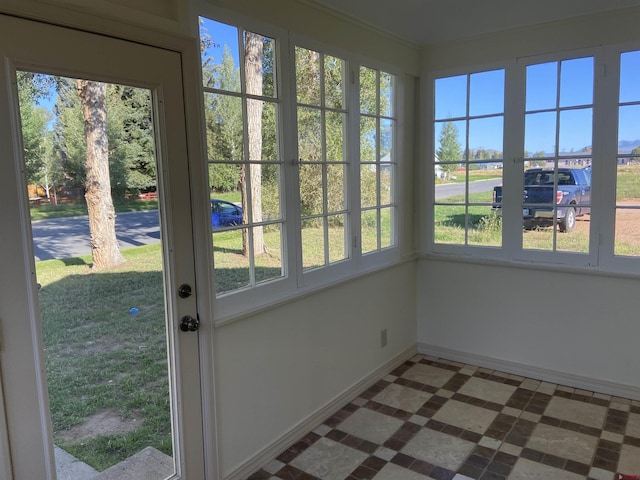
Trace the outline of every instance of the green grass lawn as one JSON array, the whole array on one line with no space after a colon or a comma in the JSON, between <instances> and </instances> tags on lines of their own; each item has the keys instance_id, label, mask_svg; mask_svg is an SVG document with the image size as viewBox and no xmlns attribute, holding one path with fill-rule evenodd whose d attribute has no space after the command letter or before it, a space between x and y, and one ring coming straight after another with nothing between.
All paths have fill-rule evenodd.
<instances>
[{"instance_id":1,"label":"green grass lawn","mask_svg":"<svg viewBox=\"0 0 640 480\"><path fill-rule=\"evenodd\" d=\"M75 456L100 471L127 458L143 448L150 445L168 454L172 452L165 332L164 297L160 245L134 248L123 252L128 261L125 265L107 272L89 273L90 257L43 261L36 264L38 281L42 286L39 292L52 421L56 443ZM135 420L136 428L127 433L99 435L92 438L69 440L70 429L99 413L108 413L130 423ZM133 315L128 311L135 306L139 312Z\"/></svg>"},{"instance_id":2,"label":"green grass lawn","mask_svg":"<svg viewBox=\"0 0 640 480\"><path fill-rule=\"evenodd\" d=\"M45 204L39 207L31 207L30 212L32 221L54 218L70 217L87 215L87 209L86 204L82 201L75 203L62 203L57 205ZM158 208L158 204L157 200L139 200L124 201L114 204L115 211L118 213L133 211L153 210Z\"/></svg>"}]
</instances>

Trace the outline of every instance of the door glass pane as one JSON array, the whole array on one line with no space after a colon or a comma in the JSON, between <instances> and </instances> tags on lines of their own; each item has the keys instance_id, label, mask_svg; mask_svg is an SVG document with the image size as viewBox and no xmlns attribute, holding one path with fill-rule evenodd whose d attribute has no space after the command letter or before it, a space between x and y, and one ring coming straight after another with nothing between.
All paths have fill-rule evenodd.
<instances>
[{"instance_id":1,"label":"door glass pane","mask_svg":"<svg viewBox=\"0 0 640 480\"><path fill-rule=\"evenodd\" d=\"M155 139L151 91L139 88L17 72L28 195L30 200L33 239L50 412L59 478L70 478L66 466L78 470L77 477L89 480L104 471L127 471L127 478L156 480L174 475L173 444L162 247L159 222Z\"/></svg>"}]
</instances>

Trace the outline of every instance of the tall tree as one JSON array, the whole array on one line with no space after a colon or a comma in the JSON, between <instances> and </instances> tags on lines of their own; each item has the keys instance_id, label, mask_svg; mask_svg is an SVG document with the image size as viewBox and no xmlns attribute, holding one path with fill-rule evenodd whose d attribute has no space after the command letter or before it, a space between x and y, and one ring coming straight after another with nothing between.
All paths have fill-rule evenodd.
<instances>
[{"instance_id":1,"label":"tall tree","mask_svg":"<svg viewBox=\"0 0 640 480\"><path fill-rule=\"evenodd\" d=\"M244 164L241 175L243 214L243 225L248 223L249 210L253 211L253 222L262 222L262 123L263 101L254 99L247 99L247 123L249 171L247 183L247 163ZM250 32L245 32L245 71L246 93L250 95L263 96L263 37ZM259 226L253 229L253 245L254 255L265 253L263 227ZM243 255L249 255L249 233L247 229L243 229ZM247 208L249 203L249 196L251 203L251 209Z\"/></svg>"},{"instance_id":2,"label":"tall tree","mask_svg":"<svg viewBox=\"0 0 640 480\"><path fill-rule=\"evenodd\" d=\"M456 125L452 122L447 122L444 125L439 137L439 141L440 147L437 152L439 162L457 162L462 160L462 148L458 140L459 133ZM445 163L440 165L443 170L448 176L456 169L456 163Z\"/></svg>"},{"instance_id":3,"label":"tall tree","mask_svg":"<svg viewBox=\"0 0 640 480\"><path fill-rule=\"evenodd\" d=\"M125 261L120 252L115 233L115 211L112 199L109 166L109 156L107 130L107 117L106 84L84 80L77 80L76 83L84 118L84 129L86 140L86 157L85 162L86 168L85 197L88 210L91 241L91 248L93 259L93 270L98 271L108 269L118 265Z\"/></svg>"}]
</instances>

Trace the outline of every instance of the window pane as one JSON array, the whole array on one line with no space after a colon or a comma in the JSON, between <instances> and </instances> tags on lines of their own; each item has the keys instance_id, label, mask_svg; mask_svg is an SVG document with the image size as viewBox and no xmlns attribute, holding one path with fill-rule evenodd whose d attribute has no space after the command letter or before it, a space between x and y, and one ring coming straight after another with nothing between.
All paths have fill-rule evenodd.
<instances>
[{"instance_id":1,"label":"window pane","mask_svg":"<svg viewBox=\"0 0 640 480\"><path fill-rule=\"evenodd\" d=\"M491 246L497 247L502 245L502 217L499 215L488 206L474 206L469 208L468 216L469 234L468 243L472 245Z\"/></svg>"},{"instance_id":2,"label":"window pane","mask_svg":"<svg viewBox=\"0 0 640 480\"><path fill-rule=\"evenodd\" d=\"M640 105L619 106L618 140L618 145L620 150L631 152L634 148L638 147L638 139L640 139ZM636 151L640 153L640 149Z\"/></svg>"},{"instance_id":3,"label":"window pane","mask_svg":"<svg viewBox=\"0 0 640 480\"><path fill-rule=\"evenodd\" d=\"M449 121L447 122L435 122L435 128L436 148L436 161L441 162L462 162L465 160L463 154L466 143L466 122L462 121L455 122ZM442 168L448 168L450 171L452 166L446 167L443 164Z\"/></svg>"},{"instance_id":4,"label":"window pane","mask_svg":"<svg viewBox=\"0 0 640 480\"><path fill-rule=\"evenodd\" d=\"M214 264L216 275L216 292L219 294L233 291L250 285L250 279L249 256L243 255L243 242L242 238L243 232L247 229L237 229L213 234Z\"/></svg>"},{"instance_id":5,"label":"window pane","mask_svg":"<svg viewBox=\"0 0 640 480\"><path fill-rule=\"evenodd\" d=\"M280 194L281 174L281 165L266 164L262 166L261 187L262 200L261 204L262 208L262 220L267 221L272 221L282 219Z\"/></svg>"},{"instance_id":6,"label":"window pane","mask_svg":"<svg viewBox=\"0 0 640 480\"><path fill-rule=\"evenodd\" d=\"M324 212L323 205L324 200L323 189L323 184L322 165L318 164L301 164L299 170L299 187L301 216L319 215Z\"/></svg>"},{"instance_id":7,"label":"window pane","mask_svg":"<svg viewBox=\"0 0 640 480\"><path fill-rule=\"evenodd\" d=\"M617 208L615 222L615 239L614 254L620 256L640 256L640 233L637 226L640 222L640 208Z\"/></svg>"},{"instance_id":8,"label":"window pane","mask_svg":"<svg viewBox=\"0 0 640 480\"><path fill-rule=\"evenodd\" d=\"M248 179L248 183L251 189L251 210L253 222L260 222L268 220L275 220L280 219L279 173L280 169L280 165L269 165L251 164L249 167L250 174Z\"/></svg>"},{"instance_id":9,"label":"window pane","mask_svg":"<svg viewBox=\"0 0 640 480\"><path fill-rule=\"evenodd\" d=\"M364 162L375 162L377 159L377 122L375 117L367 117L363 116L360 120L360 159Z\"/></svg>"},{"instance_id":10,"label":"window pane","mask_svg":"<svg viewBox=\"0 0 640 480\"><path fill-rule=\"evenodd\" d=\"M362 212L361 221L361 247L362 253L369 253L378 250L378 223L377 210L366 210Z\"/></svg>"},{"instance_id":11,"label":"window pane","mask_svg":"<svg viewBox=\"0 0 640 480\"><path fill-rule=\"evenodd\" d=\"M205 93L205 116L207 136L207 148L209 160L224 160L243 161L243 136L242 99L226 95Z\"/></svg>"},{"instance_id":12,"label":"window pane","mask_svg":"<svg viewBox=\"0 0 640 480\"><path fill-rule=\"evenodd\" d=\"M393 219L392 217L395 210L392 208L381 208L380 211L380 234L381 248L386 248L390 247L394 245L393 232L392 226L393 224Z\"/></svg>"},{"instance_id":13,"label":"window pane","mask_svg":"<svg viewBox=\"0 0 640 480\"><path fill-rule=\"evenodd\" d=\"M582 105L588 105L593 103L593 79L594 75L593 66L593 57L574 59L561 62L560 106L564 107Z\"/></svg>"},{"instance_id":14,"label":"window pane","mask_svg":"<svg viewBox=\"0 0 640 480\"><path fill-rule=\"evenodd\" d=\"M393 121L389 119L380 119L380 162L387 163L392 162L391 154L393 146Z\"/></svg>"},{"instance_id":15,"label":"window pane","mask_svg":"<svg viewBox=\"0 0 640 480\"><path fill-rule=\"evenodd\" d=\"M526 70L526 110L531 111L556 108L557 102L557 96L558 62L551 62L542 64L528 66Z\"/></svg>"},{"instance_id":16,"label":"window pane","mask_svg":"<svg viewBox=\"0 0 640 480\"><path fill-rule=\"evenodd\" d=\"M617 163L616 196L616 205L620 207L640 207L640 162L638 158L632 157L619 157Z\"/></svg>"},{"instance_id":17,"label":"window pane","mask_svg":"<svg viewBox=\"0 0 640 480\"><path fill-rule=\"evenodd\" d=\"M545 112L525 115L525 157L538 157L551 156L555 155L556 145L556 112Z\"/></svg>"},{"instance_id":18,"label":"window pane","mask_svg":"<svg viewBox=\"0 0 640 480\"><path fill-rule=\"evenodd\" d=\"M345 157L344 147L345 127L345 114L334 112L326 112L325 117L326 123L325 127L326 131L326 149L327 151L326 160L331 162L340 161L344 161Z\"/></svg>"},{"instance_id":19,"label":"window pane","mask_svg":"<svg viewBox=\"0 0 640 480\"><path fill-rule=\"evenodd\" d=\"M393 83L394 76L388 73L380 72L380 115L390 117L394 115Z\"/></svg>"},{"instance_id":20,"label":"window pane","mask_svg":"<svg viewBox=\"0 0 640 480\"><path fill-rule=\"evenodd\" d=\"M201 42L204 47L202 51L202 60L203 82L204 86L229 91L240 92L240 87L238 33L238 28L205 18L200 16L200 32Z\"/></svg>"},{"instance_id":21,"label":"window pane","mask_svg":"<svg viewBox=\"0 0 640 480\"><path fill-rule=\"evenodd\" d=\"M389 164L380 164L380 205L387 205L392 202L393 194L393 183L394 169L393 165Z\"/></svg>"},{"instance_id":22,"label":"window pane","mask_svg":"<svg viewBox=\"0 0 640 480\"><path fill-rule=\"evenodd\" d=\"M344 105L344 89L343 85L344 71L344 62L336 57L326 56L324 61L325 87L325 105L329 108L342 109Z\"/></svg>"},{"instance_id":23,"label":"window pane","mask_svg":"<svg viewBox=\"0 0 640 480\"><path fill-rule=\"evenodd\" d=\"M478 119L473 119L469 121L469 150L472 157L479 152L484 156L488 156L488 158L502 158L503 142L503 132L504 120L502 116L491 117Z\"/></svg>"},{"instance_id":24,"label":"window pane","mask_svg":"<svg viewBox=\"0 0 640 480\"><path fill-rule=\"evenodd\" d=\"M209 179L209 183L211 191L211 199L215 198L220 195L225 195L225 199L239 202L241 197L240 188L240 182L242 165L238 164L218 163L208 165Z\"/></svg>"},{"instance_id":25,"label":"window pane","mask_svg":"<svg viewBox=\"0 0 640 480\"><path fill-rule=\"evenodd\" d=\"M378 88L377 71L366 67L360 67L360 112L365 114L376 115L378 114L378 108L377 104L378 100Z\"/></svg>"},{"instance_id":26,"label":"window pane","mask_svg":"<svg viewBox=\"0 0 640 480\"><path fill-rule=\"evenodd\" d=\"M435 119L457 118L466 116L467 110L467 75L437 79L435 80Z\"/></svg>"},{"instance_id":27,"label":"window pane","mask_svg":"<svg viewBox=\"0 0 640 480\"><path fill-rule=\"evenodd\" d=\"M360 174L361 206L363 208L376 206L378 201L377 197L378 187L378 179L377 172L379 167L375 164L362 164Z\"/></svg>"},{"instance_id":28,"label":"window pane","mask_svg":"<svg viewBox=\"0 0 640 480\"><path fill-rule=\"evenodd\" d=\"M347 259L346 243L346 229L345 225L346 215L333 215L328 217L327 218L328 224L329 254L329 262L333 263Z\"/></svg>"},{"instance_id":29,"label":"window pane","mask_svg":"<svg viewBox=\"0 0 640 480\"><path fill-rule=\"evenodd\" d=\"M302 252L303 268L304 270L325 266L325 260L324 254L325 250L324 227L324 218L307 219L302 221L302 228L301 232L302 240Z\"/></svg>"},{"instance_id":30,"label":"window pane","mask_svg":"<svg viewBox=\"0 0 640 480\"><path fill-rule=\"evenodd\" d=\"M495 71L484 72L470 75L469 115L470 116L476 116L500 113L504 112L504 83L505 79L504 70L497 70Z\"/></svg>"},{"instance_id":31,"label":"window pane","mask_svg":"<svg viewBox=\"0 0 640 480\"><path fill-rule=\"evenodd\" d=\"M436 243L449 244L456 244L465 245L465 240L466 218L465 213L467 208L463 205L459 206L440 205L436 205L434 209L434 240Z\"/></svg>"},{"instance_id":32,"label":"window pane","mask_svg":"<svg viewBox=\"0 0 640 480\"><path fill-rule=\"evenodd\" d=\"M342 211L346 209L345 188L345 164L329 164L327 167L328 213Z\"/></svg>"},{"instance_id":33,"label":"window pane","mask_svg":"<svg viewBox=\"0 0 640 480\"><path fill-rule=\"evenodd\" d=\"M590 153L592 144L592 108L586 109L560 111L559 151L559 155L564 156L569 156L574 153Z\"/></svg>"},{"instance_id":34,"label":"window pane","mask_svg":"<svg viewBox=\"0 0 640 480\"><path fill-rule=\"evenodd\" d=\"M491 204L493 201L493 186L498 185L502 185L503 162L482 162L484 163L470 164L468 177L469 183L469 203L486 203Z\"/></svg>"},{"instance_id":35,"label":"window pane","mask_svg":"<svg viewBox=\"0 0 640 480\"><path fill-rule=\"evenodd\" d=\"M254 95L275 97L274 70L274 40L251 32L245 31L244 36L245 82L246 93Z\"/></svg>"},{"instance_id":36,"label":"window pane","mask_svg":"<svg viewBox=\"0 0 640 480\"><path fill-rule=\"evenodd\" d=\"M523 249L533 250L553 251L554 239L556 232L553 228L539 228L534 226L530 226L525 220L524 224L523 241Z\"/></svg>"},{"instance_id":37,"label":"window pane","mask_svg":"<svg viewBox=\"0 0 640 480\"><path fill-rule=\"evenodd\" d=\"M281 246L281 224L273 224L263 227L255 227L254 232L254 236L258 235L262 235L265 247L265 252L256 256L255 265L255 269L256 283L263 283L274 279L281 278L284 274L281 257L282 257Z\"/></svg>"},{"instance_id":38,"label":"window pane","mask_svg":"<svg viewBox=\"0 0 640 480\"><path fill-rule=\"evenodd\" d=\"M322 153L321 116L320 110L309 108L299 107L297 112L298 120L298 155L302 161L323 161Z\"/></svg>"},{"instance_id":39,"label":"window pane","mask_svg":"<svg viewBox=\"0 0 640 480\"><path fill-rule=\"evenodd\" d=\"M321 86L320 54L317 52L298 47L296 47L296 84L297 102L301 104L320 106L321 100L320 90Z\"/></svg>"},{"instance_id":40,"label":"window pane","mask_svg":"<svg viewBox=\"0 0 640 480\"><path fill-rule=\"evenodd\" d=\"M259 160L264 162L269 161L279 161L280 157L279 152L277 124L278 126L277 109L277 104L270 102L265 102L254 100L248 100L248 104L256 104L256 108L261 109L262 113L260 121L259 131L261 131L261 138L256 140L261 140L262 144L260 149L257 150L261 152L258 158L251 158L251 160ZM248 131L251 132L251 126ZM250 135L250 142L252 138Z\"/></svg>"},{"instance_id":41,"label":"window pane","mask_svg":"<svg viewBox=\"0 0 640 480\"><path fill-rule=\"evenodd\" d=\"M620 86L619 101L620 103L631 102L640 102L640 85L638 82L638 72L640 72L640 51L634 51L621 54L620 63Z\"/></svg>"}]
</instances>

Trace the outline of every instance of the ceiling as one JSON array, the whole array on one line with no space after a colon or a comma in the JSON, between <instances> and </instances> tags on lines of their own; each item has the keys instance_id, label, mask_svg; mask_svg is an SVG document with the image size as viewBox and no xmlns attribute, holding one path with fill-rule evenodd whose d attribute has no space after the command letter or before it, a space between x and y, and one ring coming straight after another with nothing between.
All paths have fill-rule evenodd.
<instances>
[{"instance_id":1,"label":"ceiling","mask_svg":"<svg viewBox=\"0 0 640 480\"><path fill-rule=\"evenodd\" d=\"M482 34L600 12L635 6L640 6L640 0L310 0L350 17L415 44L422 46L476 36Z\"/></svg>"}]
</instances>

